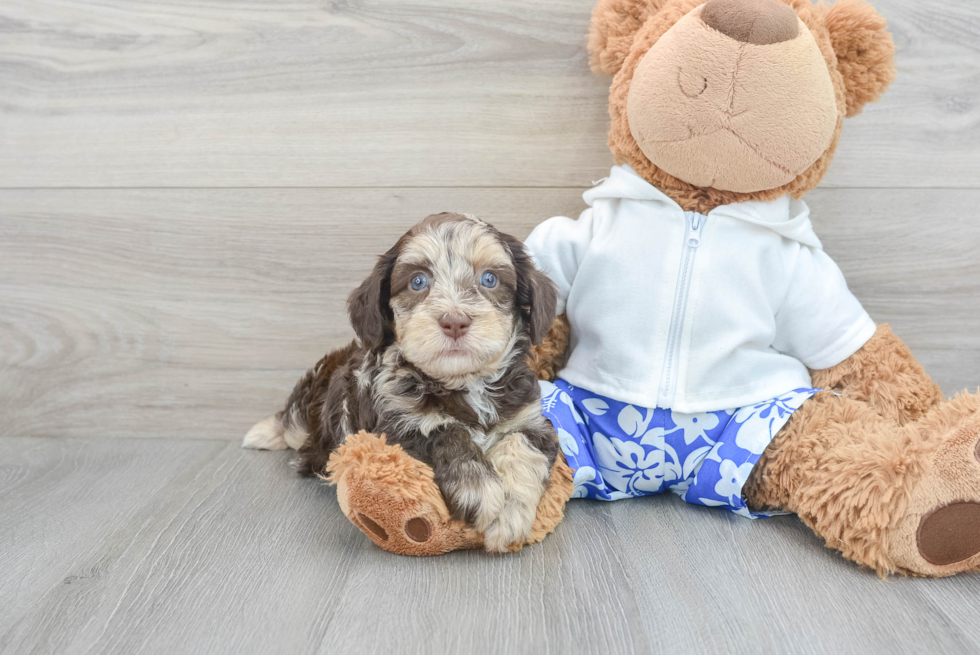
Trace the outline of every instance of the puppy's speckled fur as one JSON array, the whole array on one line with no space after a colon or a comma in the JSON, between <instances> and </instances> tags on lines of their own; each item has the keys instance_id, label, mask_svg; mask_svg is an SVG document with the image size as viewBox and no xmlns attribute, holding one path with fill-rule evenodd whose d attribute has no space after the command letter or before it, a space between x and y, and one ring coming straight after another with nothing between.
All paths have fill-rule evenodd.
<instances>
[{"instance_id":1,"label":"puppy's speckled fur","mask_svg":"<svg viewBox=\"0 0 980 655\"><path fill-rule=\"evenodd\" d=\"M358 340L326 356L299 381L281 413L256 425L246 438L246 445L274 449L298 447L297 466L301 475L323 475L329 456L351 434L361 430L386 435L388 443L400 445L408 454L430 465L453 517L484 533L486 549L500 551L527 539L559 449L554 429L541 412L536 375L526 363L532 346L541 342L555 318L556 292L552 282L535 268L520 242L476 218L456 213L430 216L411 229L378 262L369 278L351 295L347 306ZM439 326L441 317L462 315L470 322L465 334L454 340ZM497 282L491 289L480 283L486 271L495 274ZM421 274L429 281L425 289L413 289L411 281Z\"/></svg>"}]
</instances>

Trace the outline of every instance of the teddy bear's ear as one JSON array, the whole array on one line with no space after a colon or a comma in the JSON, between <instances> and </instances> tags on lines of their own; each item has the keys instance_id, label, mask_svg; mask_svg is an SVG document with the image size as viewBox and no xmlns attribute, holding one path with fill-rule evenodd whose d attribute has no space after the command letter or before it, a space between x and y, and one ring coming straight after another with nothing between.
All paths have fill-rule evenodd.
<instances>
[{"instance_id":1,"label":"teddy bear's ear","mask_svg":"<svg viewBox=\"0 0 980 655\"><path fill-rule=\"evenodd\" d=\"M886 21L873 7L862 0L838 0L827 10L826 21L834 51L838 60L838 67L844 79L848 118L860 113L866 103L877 101L895 78L894 45L891 34L887 30Z\"/></svg>"},{"instance_id":2,"label":"teddy bear's ear","mask_svg":"<svg viewBox=\"0 0 980 655\"><path fill-rule=\"evenodd\" d=\"M594 73L612 76L617 73L630 51L634 37L647 18L657 13L666 0L599 0L592 13L588 44L590 56L590 66Z\"/></svg>"}]
</instances>

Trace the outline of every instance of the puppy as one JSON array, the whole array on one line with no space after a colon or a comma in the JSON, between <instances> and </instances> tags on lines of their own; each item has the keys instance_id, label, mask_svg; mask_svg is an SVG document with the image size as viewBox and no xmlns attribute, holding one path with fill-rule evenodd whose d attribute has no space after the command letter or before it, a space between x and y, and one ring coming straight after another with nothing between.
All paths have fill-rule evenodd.
<instances>
[{"instance_id":1,"label":"puppy","mask_svg":"<svg viewBox=\"0 0 980 655\"><path fill-rule=\"evenodd\" d=\"M469 215L446 213L426 217L397 241L348 300L348 311L357 339L345 348L329 353L298 382L282 411L254 426L245 437L244 446L269 449L298 448L297 467L302 476L322 473L330 455L350 434L362 430L387 435L388 442L400 444L410 455L430 465L452 515L484 533L487 550L506 551L509 544L527 538L558 451L556 432L541 412L539 387L527 361L531 345L540 343L555 319L556 291L552 282L536 269L518 240Z\"/></svg>"}]
</instances>

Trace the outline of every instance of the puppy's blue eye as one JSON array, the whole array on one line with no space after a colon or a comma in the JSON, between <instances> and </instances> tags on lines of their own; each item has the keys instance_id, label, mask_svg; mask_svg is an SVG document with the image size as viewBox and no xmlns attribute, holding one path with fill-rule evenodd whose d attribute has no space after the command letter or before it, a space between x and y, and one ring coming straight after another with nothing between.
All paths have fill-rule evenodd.
<instances>
[{"instance_id":1,"label":"puppy's blue eye","mask_svg":"<svg viewBox=\"0 0 980 655\"><path fill-rule=\"evenodd\" d=\"M420 291L425 289L428 285L428 280L426 276L422 274L416 274L412 279L410 283L411 288L416 291Z\"/></svg>"},{"instance_id":2,"label":"puppy's blue eye","mask_svg":"<svg viewBox=\"0 0 980 655\"><path fill-rule=\"evenodd\" d=\"M490 272L485 272L481 277L481 283L483 287L490 288L494 288L498 282L497 277L494 273Z\"/></svg>"}]
</instances>

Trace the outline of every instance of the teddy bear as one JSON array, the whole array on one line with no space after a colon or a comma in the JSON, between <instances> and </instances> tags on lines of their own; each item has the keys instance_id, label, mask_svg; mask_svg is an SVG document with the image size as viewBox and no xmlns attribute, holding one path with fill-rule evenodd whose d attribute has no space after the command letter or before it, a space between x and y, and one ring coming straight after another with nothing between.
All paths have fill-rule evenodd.
<instances>
[{"instance_id":1,"label":"teddy bear","mask_svg":"<svg viewBox=\"0 0 980 655\"><path fill-rule=\"evenodd\" d=\"M616 161L609 177L584 194L588 207L577 220L557 216L536 227L524 246L559 288L558 317L545 341L535 348L533 366L542 382L542 410L554 425L563 446L531 535L511 551L540 540L557 526L572 495L612 500L671 490L690 503L722 507L753 518L793 512L834 550L877 573L937 577L980 569L980 397L965 392L947 400L898 336L868 316L819 242L802 198L827 172L845 120L880 98L895 76L893 43L883 17L862 0L840 0L829 6L799 0L600 0L593 12L589 38L590 65L597 74L611 76L609 145ZM393 552L426 556L481 545L481 535L450 517L429 469L377 435L353 434L332 457L325 476L336 485L343 512L377 544Z\"/></svg>"}]
</instances>

